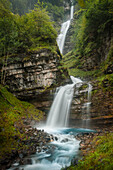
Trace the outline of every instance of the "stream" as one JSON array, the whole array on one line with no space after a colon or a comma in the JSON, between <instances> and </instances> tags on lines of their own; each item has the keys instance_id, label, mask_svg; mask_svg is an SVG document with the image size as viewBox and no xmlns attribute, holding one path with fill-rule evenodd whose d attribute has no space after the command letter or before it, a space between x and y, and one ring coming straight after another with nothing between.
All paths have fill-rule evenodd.
<instances>
[{"instance_id":1,"label":"stream","mask_svg":"<svg viewBox=\"0 0 113 170\"><path fill-rule=\"evenodd\" d=\"M64 128L58 129L43 129L47 132L53 135L54 136L54 140L50 142L46 147L45 145L41 151L42 152L38 152L38 147L36 154L29 156L31 157L23 158L26 159L31 159L30 164L24 165L19 166L19 165L15 163L12 168L9 169L12 170L18 170L16 169L23 170L60 170L63 168L68 167L70 166L72 161L76 159L80 159L80 155L79 146L80 141L76 140L75 137L77 134L82 133L88 132L92 132L92 130L86 129L65 128Z\"/></svg>"},{"instance_id":2,"label":"stream","mask_svg":"<svg viewBox=\"0 0 113 170\"><path fill-rule=\"evenodd\" d=\"M34 127L38 129L39 130L43 130L49 134L50 134L51 138L51 142L47 144L42 146L41 149L37 146L37 150L35 154L31 155L26 158L22 158L24 159L31 160L25 164L27 165L20 165L17 163L13 164L13 166L9 169L12 170L18 170L16 169L23 170L60 170L63 168L69 167L74 160L76 160L80 159L80 154L79 147L80 141L76 139L76 135L80 134L81 133L87 133L94 132L93 130L81 128L73 128L68 126L69 121L70 108L73 97L74 91L76 88L75 94L78 93L78 89L82 86L83 82L78 78L76 78L72 76L70 76L71 80L72 80L72 84L65 85L60 87L55 94L55 97L49 113L48 116L46 123L39 126L39 125ZM85 102L87 114L91 113L90 112L90 97L91 99L90 93L92 88L90 84L89 85L87 91L88 97L87 95L88 100L88 104L86 103ZM88 115L86 121L90 119L90 115L89 117Z\"/></svg>"},{"instance_id":3,"label":"stream","mask_svg":"<svg viewBox=\"0 0 113 170\"><path fill-rule=\"evenodd\" d=\"M35 128L43 130L49 134L50 134L51 138L51 142L43 146L42 146L41 150L40 150L37 145L37 149L36 153L26 158L22 158L30 161L27 161L26 165L21 165L17 162L13 164L10 170L60 170L63 168L69 167L74 160L77 160L81 158L80 155L79 147L80 141L79 142L76 138L76 134L77 135L81 133L87 133L94 132L93 130L81 128L75 128L69 127L69 117L71 104L73 97L73 93L77 94L78 93L78 89L83 85L83 81L78 78L76 78L72 76L70 76L70 78L72 82L72 84L68 84L64 86L57 88L53 102L49 112L47 120L45 124L39 126L35 126ZM61 53L63 53L63 49L66 35L70 25L71 20L73 19L73 15L74 9L73 4L72 4L70 12L70 19L62 24L61 31L57 39L57 42ZM85 111L86 113L86 121L85 119L86 125L88 121L89 123L90 117L90 103L92 86L88 83L87 94L87 103L84 103L83 108L83 112ZM75 91L76 88L76 93Z\"/></svg>"}]
</instances>

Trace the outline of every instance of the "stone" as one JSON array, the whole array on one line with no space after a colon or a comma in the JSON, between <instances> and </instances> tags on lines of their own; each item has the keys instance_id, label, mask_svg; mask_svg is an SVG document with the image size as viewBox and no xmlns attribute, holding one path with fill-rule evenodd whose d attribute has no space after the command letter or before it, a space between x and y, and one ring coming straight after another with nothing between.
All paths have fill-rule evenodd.
<instances>
[{"instance_id":1,"label":"stone","mask_svg":"<svg viewBox=\"0 0 113 170\"><path fill-rule=\"evenodd\" d=\"M8 85L10 90L14 95L20 99L25 100L37 98L39 94L44 93L40 91L46 90L44 89L47 87L49 87L58 83L62 83L61 82L66 79L61 75L63 74L67 76L68 79L68 75L67 70L63 69L64 68L60 69L57 67L60 66L60 62L59 64L60 59L59 55L55 52L51 52L50 50L46 49L42 49L38 51L31 54L22 55L22 57L20 53L19 61L14 60L12 61L8 60L7 65L7 67L5 67L6 75L6 85ZM24 60L24 57L27 57L27 55L29 56L27 60Z\"/></svg>"}]
</instances>

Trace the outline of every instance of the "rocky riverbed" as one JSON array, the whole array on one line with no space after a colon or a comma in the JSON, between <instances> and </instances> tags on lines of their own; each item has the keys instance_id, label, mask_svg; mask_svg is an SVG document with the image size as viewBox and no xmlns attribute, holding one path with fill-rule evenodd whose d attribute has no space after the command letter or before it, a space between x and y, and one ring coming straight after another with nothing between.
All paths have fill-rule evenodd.
<instances>
[{"instance_id":1,"label":"rocky riverbed","mask_svg":"<svg viewBox=\"0 0 113 170\"><path fill-rule=\"evenodd\" d=\"M78 140L80 140L80 145L79 150L81 150L81 156L86 156L90 151L93 152L94 152L95 147L94 146L94 140L95 138L97 142L98 138L98 137L105 136L107 135L105 134L112 133L113 131L113 122L108 125L108 121L106 118L106 124L103 124L103 127L102 125L100 129L98 126L98 123L96 128L95 126L95 128L96 132L86 133L82 133L77 135L76 138ZM112 121L112 118L111 119ZM104 121L105 123L105 120Z\"/></svg>"},{"instance_id":2,"label":"rocky riverbed","mask_svg":"<svg viewBox=\"0 0 113 170\"><path fill-rule=\"evenodd\" d=\"M27 125L25 129L25 132L27 137L26 139L24 138L23 140L19 139L18 141L20 145L24 145L23 149L14 150L14 152L12 149L12 152L2 159L0 161L0 168L1 170L5 170L11 167L11 165L14 166L18 165L16 164L22 165L26 165L24 164L30 163L31 165L31 160L26 158L25 160L24 158L31 155L32 154L36 153L36 151L40 152L42 149L46 148L47 143L51 141L52 139L53 141L53 137L54 136L50 135L42 130L37 130L36 128L32 128L32 126L28 125Z\"/></svg>"},{"instance_id":3,"label":"rocky riverbed","mask_svg":"<svg viewBox=\"0 0 113 170\"><path fill-rule=\"evenodd\" d=\"M47 133L43 131L45 130L39 130L35 128L28 124L30 122L26 122L25 129L25 131L27 138L22 140L23 139L19 139L18 141L20 145L24 145L26 147L22 147L25 149L11 150L13 151L1 160L0 161L0 168L1 170L5 170L11 167L11 166L16 168L16 166L21 165L32 164L32 160L29 157L29 156L38 152L40 153L43 150L47 150L48 146L47 144L52 141L54 140L54 136ZM94 143L93 139L99 136L103 136L107 134L108 133L113 132L113 124L108 125L106 119L106 126L104 123L103 127L99 128L97 123L97 127L95 127L96 132L88 132L80 133L75 136L76 139L80 141L80 146L79 148L80 152L80 156L81 160L85 156L90 152L94 152ZM78 159L73 159L72 162L73 165L78 164Z\"/></svg>"}]
</instances>

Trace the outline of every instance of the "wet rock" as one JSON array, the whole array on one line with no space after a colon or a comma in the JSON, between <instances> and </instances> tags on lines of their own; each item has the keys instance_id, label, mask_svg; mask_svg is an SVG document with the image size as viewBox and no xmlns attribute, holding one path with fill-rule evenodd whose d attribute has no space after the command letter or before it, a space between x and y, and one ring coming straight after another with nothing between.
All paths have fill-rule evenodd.
<instances>
[{"instance_id":1,"label":"wet rock","mask_svg":"<svg viewBox=\"0 0 113 170\"><path fill-rule=\"evenodd\" d=\"M77 158L73 158L71 162L71 165L76 166L74 165L78 165L78 159Z\"/></svg>"},{"instance_id":2,"label":"wet rock","mask_svg":"<svg viewBox=\"0 0 113 170\"><path fill-rule=\"evenodd\" d=\"M55 139L57 142L58 139L55 135Z\"/></svg>"},{"instance_id":3,"label":"wet rock","mask_svg":"<svg viewBox=\"0 0 113 170\"><path fill-rule=\"evenodd\" d=\"M21 154L23 153L19 154L19 158L23 158L23 154Z\"/></svg>"},{"instance_id":4,"label":"wet rock","mask_svg":"<svg viewBox=\"0 0 113 170\"><path fill-rule=\"evenodd\" d=\"M29 158L25 159L20 160L19 164L22 165L27 165L27 164L31 165L32 164L32 160Z\"/></svg>"},{"instance_id":5,"label":"wet rock","mask_svg":"<svg viewBox=\"0 0 113 170\"><path fill-rule=\"evenodd\" d=\"M68 142L68 139L67 138L61 141L63 143Z\"/></svg>"}]
</instances>

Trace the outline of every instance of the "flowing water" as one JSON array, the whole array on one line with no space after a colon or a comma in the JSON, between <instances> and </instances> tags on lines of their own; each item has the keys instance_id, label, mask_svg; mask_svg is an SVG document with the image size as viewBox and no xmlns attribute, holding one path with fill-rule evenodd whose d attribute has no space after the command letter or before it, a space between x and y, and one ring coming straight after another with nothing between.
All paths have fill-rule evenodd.
<instances>
[{"instance_id":1,"label":"flowing water","mask_svg":"<svg viewBox=\"0 0 113 170\"><path fill-rule=\"evenodd\" d=\"M90 128L90 112L91 102L91 98L92 86L89 82L88 84L87 93L87 102L83 104L82 115L82 127L88 128L89 126Z\"/></svg>"},{"instance_id":2,"label":"flowing water","mask_svg":"<svg viewBox=\"0 0 113 170\"><path fill-rule=\"evenodd\" d=\"M46 125L50 128L51 126L51 128L58 127L66 127L68 124L68 117L69 115L71 102L73 97L74 87L76 85L81 84L82 81L80 79L76 78L75 79L72 75L71 78L73 82L72 84L67 84L69 85L64 86L61 88L60 89L57 94L54 100L50 110Z\"/></svg>"},{"instance_id":3,"label":"flowing water","mask_svg":"<svg viewBox=\"0 0 113 170\"><path fill-rule=\"evenodd\" d=\"M71 75L72 84L70 84L57 88L56 92L54 96L54 100L49 113L45 126L41 127L37 127L37 129L44 129L44 131L48 133L53 135L54 139L46 146L43 146L41 151L39 153L38 146L36 154L32 155L26 158L31 160L31 161L25 165L19 165L19 163L15 163L10 170L18 170L16 169L23 170L60 170L71 165L72 160L80 157L79 154L79 141L75 139L75 137L78 133L91 132L93 131L88 129L83 129L67 128L68 126L68 122L71 104L73 96L74 90L75 88L76 90L75 94L79 93L78 92L79 86L80 88L83 82L79 79L72 76ZM72 4L71 8L70 19L62 24L61 32L57 39L57 43L62 54L66 35L70 25L70 23L73 18L73 12L74 8ZM90 112L90 107L91 91L92 87L89 83L88 90L88 102L83 105L86 105L87 110L86 108L87 116ZM90 118L89 116L88 119Z\"/></svg>"},{"instance_id":4,"label":"flowing water","mask_svg":"<svg viewBox=\"0 0 113 170\"><path fill-rule=\"evenodd\" d=\"M53 103L50 110L47 121L44 126L40 127L37 127L37 129L42 129L53 136L52 141L45 146L43 146L41 151L40 152L37 146L37 150L36 154L32 155L29 157L27 157L27 159L31 159L30 164L28 163L25 165L19 165L18 163L14 164L12 168L9 169L12 170L17 170L15 169L24 170L60 170L63 168L68 167L70 166L72 161L80 158L79 149L79 145L80 141L76 140L75 136L80 133L89 132L93 132L91 131L93 130L80 128L81 129L73 128L68 128L68 119L70 110L71 102L73 97L74 89L78 90L82 85L84 83L79 79L72 76L71 75L72 84L69 84L56 89L57 92L56 92ZM87 90L88 92L88 100L90 100L91 96L91 90L92 88L90 84L89 85Z\"/></svg>"},{"instance_id":5,"label":"flowing water","mask_svg":"<svg viewBox=\"0 0 113 170\"><path fill-rule=\"evenodd\" d=\"M63 53L64 44L67 32L70 26L71 21L73 18L74 7L72 4L70 12L70 19L62 24L60 33L57 38L57 42L59 49L62 55Z\"/></svg>"},{"instance_id":6,"label":"flowing water","mask_svg":"<svg viewBox=\"0 0 113 170\"><path fill-rule=\"evenodd\" d=\"M82 133L87 132L92 132L91 130L85 129L64 128L63 128L55 129L46 129L45 127L45 131L49 133L54 135L54 139L53 141L49 143L47 147L41 150L41 152L38 152L38 148L36 154L32 155L29 157L26 158L32 161L32 165L31 162L26 165L18 165L18 163L13 164L13 167L9 169L12 170L61 170L62 168L69 167L71 164L72 160L81 158L80 157L79 154L79 141L76 140L74 136L82 132Z\"/></svg>"}]
</instances>

